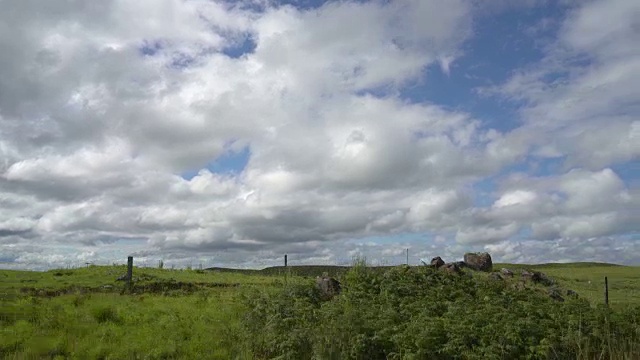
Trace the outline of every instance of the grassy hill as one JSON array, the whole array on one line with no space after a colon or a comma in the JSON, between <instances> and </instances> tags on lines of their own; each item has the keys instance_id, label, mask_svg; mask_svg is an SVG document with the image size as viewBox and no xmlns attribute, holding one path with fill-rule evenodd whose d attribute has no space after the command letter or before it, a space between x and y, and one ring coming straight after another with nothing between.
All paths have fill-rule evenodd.
<instances>
[{"instance_id":1,"label":"grassy hill","mask_svg":"<svg viewBox=\"0 0 640 360\"><path fill-rule=\"evenodd\" d=\"M503 268L514 269L528 269L542 272L554 278L564 287L574 290L594 304L604 303L604 278L608 277L609 289L609 301L612 307L619 306L640 304L640 266L626 266L615 264L592 262L577 262L573 263L521 264L497 263L493 265L494 271ZM286 272L294 276L311 277L319 276L325 273L338 278L344 275L351 267L344 266L308 265L306 266L283 266L269 267L258 270L235 269L225 268L211 268L206 270L221 273L233 273L249 275L262 275L267 276L282 275ZM394 266L372 267L372 269L383 271Z\"/></svg>"},{"instance_id":2,"label":"grassy hill","mask_svg":"<svg viewBox=\"0 0 640 360\"><path fill-rule=\"evenodd\" d=\"M171 358L252 359L309 351L327 345L325 337L336 337L333 342L347 347L336 348L337 360L352 352L370 358L383 358L371 352L382 351L387 358L450 358L443 355L459 352L466 359L476 358L475 351L485 352L486 358L495 351L490 345L473 341L489 341L492 335L465 323L464 317L491 316L494 332L506 331L513 334L495 339L505 342L500 350L510 354L524 354L530 348L545 354L547 343L583 358L598 358L571 348L575 344L602 351L603 343L593 343L599 336L627 348L617 354L640 359L640 349L629 345L640 339L640 268L596 263L568 264L493 264L496 271L504 266L517 272L523 269L541 271L556 280L558 288L576 290L579 300L551 301L544 288L533 284L517 290L518 278L492 281L488 274L468 271L464 276L446 276L425 267L398 266L355 268L340 266L304 266L274 267L257 270L214 268L203 270L181 270L134 268L134 288L126 292L124 282L115 280L126 272L125 266L94 266L69 270L60 269L43 272L0 270L0 359L62 358L89 359L108 358ZM320 303L313 287L314 277L325 273L340 278L346 291L335 300ZM417 346L425 337L416 338L411 334L427 331L432 325L452 335L429 333L436 341ZM609 279L610 315L602 310L605 275ZM605 337L599 316L610 316L607 329L616 324L618 333ZM519 332L538 323L554 328L527 335ZM422 355L421 350L443 348L442 357ZM267 332L253 333L251 322L262 326L273 327ZM543 341L527 347L520 341L529 337ZM580 338L573 338L576 324L585 327ZM396 349L404 349L405 355L388 355ZM361 348L351 348L359 341L363 341ZM351 335L338 335L338 329Z\"/></svg>"}]
</instances>

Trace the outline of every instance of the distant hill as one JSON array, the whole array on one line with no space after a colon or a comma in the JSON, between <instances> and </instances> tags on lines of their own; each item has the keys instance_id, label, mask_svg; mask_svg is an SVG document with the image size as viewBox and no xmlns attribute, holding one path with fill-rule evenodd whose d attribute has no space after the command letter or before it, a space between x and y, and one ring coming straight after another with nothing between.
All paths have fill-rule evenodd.
<instances>
[{"instance_id":1,"label":"distant hill","mask_svg":"<svg viewBox=\"0 0 640 360\"><path fill-rule=\"evenodd\" d=\"M575 262L571 263L553 263L531 264L494 264L494 267L498 266L509 267L520 267L543 268L574 268L597 267L620 267L625 265L614 264L610 263L590 262Z\"/></svg>"},{"instance_id":2,"label":"distant hill","mask_svg":"<svg viewBox=\"0 0 640 360\"><path fill-rule=\"evenodd\" d=\"M312 277L319 276L326 272L331 276L340 276L349 270L352 266L322 265L294 265L286 267L282 266L277 266L260 269L244 269L217 267L206 268L207 271L239 273L244 274L269 275L278 275L283 274L288 271L291 275L304 276L310 276ZM624 265L606 263L590 262L576 262L574 263L555 263L533 264L518 264L494 263L494 269L498 270L502 267L513 268L575 268L598 267L620 267ZM387 269L395 266L373 266L370 268L379 269ZM422 265L414 265L417 266L424 266Z\"/></svg>"},{"instance_id":3,"label":"distant hill","mask_svg":"<svg viewBox=\"0 0 640 360\"><path fill-rule=\"evenodd\" d=\"M281 266L268 267L263 269L255 270L257 269L240 269L232 268L212 267L204 270L218 272L227 272L247 274L266 275L279 275L287 272L292 275L303 276L319 276L326 272L327 273L332 276L338 276L343 274L351 268L351 266L312 265L300 265L298 266L294 265L285 267Z\"/></svg>"}]
</instances>

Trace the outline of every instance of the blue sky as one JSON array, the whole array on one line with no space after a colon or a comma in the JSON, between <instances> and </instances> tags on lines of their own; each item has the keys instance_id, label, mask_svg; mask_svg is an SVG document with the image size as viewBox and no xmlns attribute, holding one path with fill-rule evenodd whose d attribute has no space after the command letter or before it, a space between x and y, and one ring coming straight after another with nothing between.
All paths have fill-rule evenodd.
<instances>
[{"instance_id":1,"label":"blue sky","mask_svg":"<svg viewBox=\"0 0 640 360\"><path fill-rule=\"evenodd\" d=\"M376 1L315 1L123 2L106 9L53 2L60 11L43 14L29 4L13 3L0 17L12 30L1 34L0 75L0 141L0 266L37 269L68 265L68 261L110 263L134 254L144 262L181 266L202 262L220 266L260 267L280 263L283 253L291 253L291 263L344 263L358 254L382 263L404 261L403 249L410 248L413 261L438 255L459 260L466 251L490 251L496 259L520 263L561 260L640 263L639 221L640 129L637 84L640 64L635 23L640 6L635 0L596 0L588 2L429 0Z\"/></svg>"}]
</instances>

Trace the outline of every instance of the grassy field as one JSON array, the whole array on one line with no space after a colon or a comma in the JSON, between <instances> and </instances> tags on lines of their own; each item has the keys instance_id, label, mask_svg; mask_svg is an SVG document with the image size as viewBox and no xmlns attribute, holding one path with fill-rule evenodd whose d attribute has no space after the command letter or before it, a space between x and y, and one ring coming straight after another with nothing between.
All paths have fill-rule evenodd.
<instances>
[{"instance_id":1,"label":"grassy field","mask_svg":"<svg viewBox=\"0 0 640 360\"><path fill-rule=\"evenodd\" d=\"M125 284L115 279L126 272L125 266L91 266L86 268L40 272L0 270L0 358L5 359L130 359L163 359L186 358L236 359L269 358L258 355L248 336L255 336L247 328L247 314L259 308L260 303L246 298L276 295L288 287L295 286L312 287L314 277L325 272L340 278L344 277L349 268L320 266L277 268L258 270L213 269L209 270L166 270L147 268L134 268L135 285L130 292L124 292ZM634 307L640 310L640 267L613 266L605 264L577 264L535 265L495 264L494 269L505 267L515 270L525 268L543 272L556 279L563 288L575 290L581 298L586 299L595 307L604 302L604 277L608 276L610 305L614 309ZM474 278L481 279L487 274L478 274ZM394 267L376 270L381 273Z\"/></svg>"},{"instance_id":2,"label":"grassy field","mask_svg":"<svg viewBox=\"0 0 640 360\"><path fill-rule=\"evenodd\" d=\"M115 280L127 271L125 267L93 267L43 272L0 271L0 358L14 359L61 358L95 359L102 358L124 359L131 358L197 358L206 353L210 358L225 359L244 356L235 353L239 321L244 310L238 299L245 291L254 288L267 290L282 287L284 277L252 275L234 272L170 270L134 268L135 284L131 294L123 292L126 284Z\"/></svg>"},{"instance_id":3,"label":"grassy field","mask_svg":"<svg viewBox=\"0 0 640 360\"><path fill-rule=\"evenodd\" d=\"M543 272L557 280L563 287L574 290L593 304L604 304L605 277L608 277L609 293L609 303L613 308L631 305L640 305L640 267L625 266L597 263L569 263L563 264L521 265L517 264L494 264L494 269L499 269L503 267L511 269L518 269L525 268Z\"/></svg>"}]
</instances>

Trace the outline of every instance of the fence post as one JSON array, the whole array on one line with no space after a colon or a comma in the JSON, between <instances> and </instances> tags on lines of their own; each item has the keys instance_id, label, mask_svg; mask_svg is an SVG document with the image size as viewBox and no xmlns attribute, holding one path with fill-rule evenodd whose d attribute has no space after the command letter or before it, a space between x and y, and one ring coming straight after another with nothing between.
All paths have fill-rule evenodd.
<instances>
[{"instance_id":1,"label":"fence post","mask_svg":"<svg viewBox=\"0 0 640 360\"><path fill-rule=\"evenodd\" d=\"M605 275L605 304L608 308L609 304L609 300L608 287L608 279Z\"/></svg>"},{"instance_id":2,"label":"fence post","mask_svg":"<svg viewBox=\"0 0 640 360\"><path fill-rule=\"evenodd\" d=\"M130 291L132 287L132 279L133 261L133 257L131 256L128 257L127 270L127 286Z\"/></svg>"},{"instance_id":3,"label":"fence post","mask_svg":"<svg viewBox=\"0 0 640 360\"><path fill-rule=\"evenodd\" d=\"M284 257L284 268L285 266L284 273L284 283L285 287L287 286L288 282L288 277L287 260L287 254L285 254Z\"/></svg>"},{"instance_id":4,"label":"fence post","mask_svg":"<svg viewBox=\"0 0 640 360\"><path fill-rule=\"evenodd\" d=\"M406 265L409 265L409 250L407 247L406 252Z\"/></svg>"}]
</instances>

